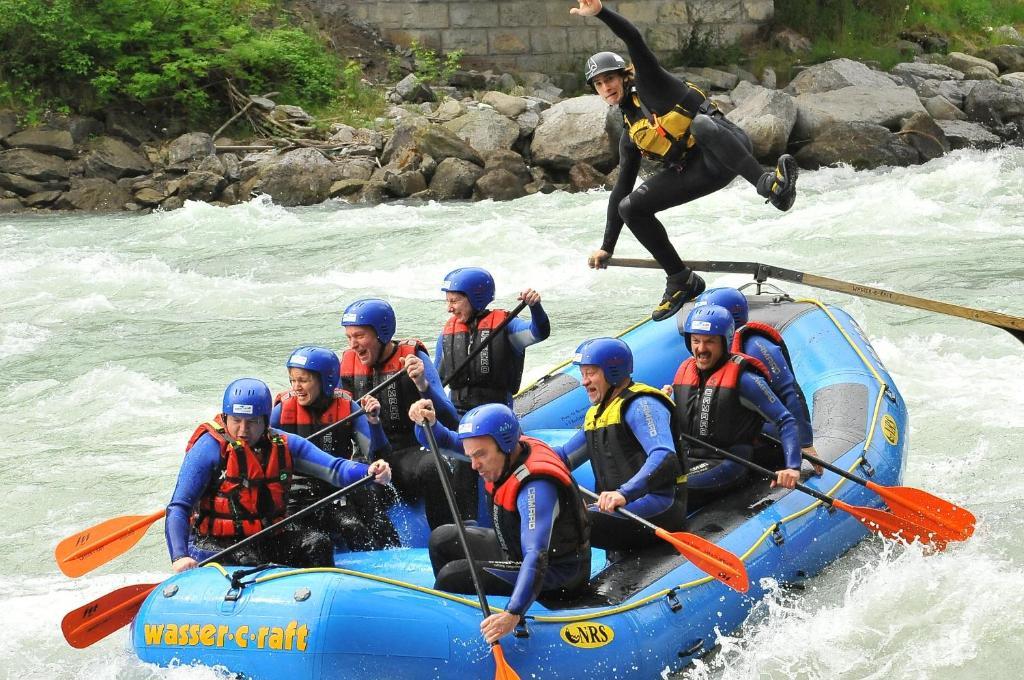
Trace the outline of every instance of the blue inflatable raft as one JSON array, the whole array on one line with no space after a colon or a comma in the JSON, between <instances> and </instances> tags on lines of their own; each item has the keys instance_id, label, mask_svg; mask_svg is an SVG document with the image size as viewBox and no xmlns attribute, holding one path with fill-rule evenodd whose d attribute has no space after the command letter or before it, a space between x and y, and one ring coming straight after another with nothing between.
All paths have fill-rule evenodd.
<instances>
[{"instance_id":1,"label":"blue inflatable raft","mask_svg":"<svg viewBox=\"0 0 1024 680\"><path fill-rule=\"evenodd\" d=\"M256 570L212 565L172 577L149 595L132 626L132 644L141 660L162 665L200 663L259 679L481 678L494 676L494 661L479 632L481 616L476 598L435 591L422 528L414 523L405 530L410 547L374 553L341 553L337 568L305 570L266 568ZM716 629L727 633L740 627L753 603L763 596L767 579L790 584L812 576L868 535L854 516L830 510L802 492L770 489L766 481L753 480L749 485L692 515L687 529L719 544L743 558L752 586L742 595L704 574L669 547L647 551L609 565L597 554L590 586L572 600L542 599L532 606L518 635L503 640L507 661L523 679L660 678L665 670L676 671L715 647ZM899 484L907 448L907 415L904 401L856 322L842 310L813 301L759 295L750 298L751 318L774 325L784 337L812 413L816 447L821 458L885 484ZM580 425L588 405L577 367L565 364L518 394L515 407L528 433L556 443L563 441ZM645 322L620 335L635 353L635 379L656 386L668 383L688 353L675 324ZM803 483L854 505L882 507L878 496L829 472L818 478L805 469ZM508 598L491 596L491 608L502 608ZM581 468L580 483L592 486L592 476ZM681 324L688 310L675 317Z\"/></svg>"}]
</instances>

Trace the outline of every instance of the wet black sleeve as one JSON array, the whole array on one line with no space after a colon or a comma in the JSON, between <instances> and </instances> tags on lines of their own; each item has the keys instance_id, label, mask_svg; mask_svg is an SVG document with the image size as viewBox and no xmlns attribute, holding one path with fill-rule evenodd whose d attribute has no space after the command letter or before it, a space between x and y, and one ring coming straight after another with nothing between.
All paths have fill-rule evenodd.
<instances>
[{"instance_id":1,"label":"wet black sleeve","mask_svg":"<svg viewBox=\"0 0 1024 680\"><path fill-rule=\"evenodd\" d=\"M620 202L632 192L641 165L641 155L638 149L629 137L628 131L623 130L619 142L619 174L616 183L611 192L608 205L605 231L601 249L609 253L613 253L624 222L618 211Z\"/></svg>"},{"instance_id":2,"label":"wet black sleeve","mask_svg":"<svg viewBox=\"0 0 1024 680\"><path fill-rule=\"evenodd\" d=\"M610 28L615 35L625 43L632 63L635 69L634 81L641 100L655 113L660 115L672 109L675 104L683 100L686 90L685 84L662 67L654 54L644 41L639 29L623 17L605 6L596 16Z\"/></svg>"}]
</instances>

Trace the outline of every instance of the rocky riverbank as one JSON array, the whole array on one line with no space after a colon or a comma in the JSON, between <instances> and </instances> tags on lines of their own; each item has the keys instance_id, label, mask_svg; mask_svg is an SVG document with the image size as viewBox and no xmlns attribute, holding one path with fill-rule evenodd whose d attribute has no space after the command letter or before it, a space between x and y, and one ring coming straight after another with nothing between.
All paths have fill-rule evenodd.
<instances>
[{"instance_id":1,"label":"rocky riverbank","mask_svg":"<svg viewBox=\"0 0 1024 680\"><path fill-rule=\"evenodd\" d=\"M188 199L230 205L264 193L283 206L313 205L331 199L370 204L393 200L508 200L539 192L587 190L614 183L621 117L594 95L563 98L563 91L542 74L501 75L459 71L446 87L432 88L410 75L387 91L392 107L372 130L334 124L323 139L256 139L240 142L197 131L163 140L132 120L110 115L105 122L85 117L54 117L42 126L22 130L13 113L0 112L0 213L30 210L139 211L180 208ZM726 115L750 134L757 158L770 166L783 151L793 152L802 167L811 169L843 162L859 168L923 163L959 147L985 148L1024 143L1024 41L990 48L982 54L922 54L883 73L853 60L839 59L808 67L779 90L770 69L757 77L740 69L679 69L677 74L707 90ZM255 96L252 103L268 116L306 130L314 121L300 109Z\"/></svg>"}]
</instances>

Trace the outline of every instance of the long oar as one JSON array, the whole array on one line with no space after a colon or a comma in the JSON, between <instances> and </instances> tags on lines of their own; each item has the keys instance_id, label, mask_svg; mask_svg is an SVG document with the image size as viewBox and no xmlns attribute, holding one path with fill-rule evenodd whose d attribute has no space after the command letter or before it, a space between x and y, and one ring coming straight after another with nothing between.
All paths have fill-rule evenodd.
<instances>
[{"instance_id":1,"label":"long oar","mask_svg":"<svg viewBox=\"0 0 1024 680\"><path fill-rule=\"evenodd\" d=\"M467 357L453 372L442 386L447 386L451 380L469 365L472 360L488 346L528 304L524 301L511 311L508 315ZM357 409L342 419L333 423L310 435L306 438L314 443L318 443L323 436L339 427L363 414L363 410ZM364 396L373 395L385 389L405 375L405 371L399 371L369 391Z\"/></svg>"},{"instance_id":2,"label":"long oar","mask_svg":"<svg viewBox=\"0 0 1024 680\"><path fill-rule=\"evenodd\" d=\"M813 463L821 466L847 479L870 489L886 500L893 514L903 517L924 527L941 539L947 541L965 541L974 533L975 517L970 511L923 490L912 487L898 486L884 486L860 477L810 454L803 453L804 457Z\"/></svg>"},{"instance_id":3,"label":"long oar","mask_svg":"<svg viewBox=\"0 0 1024 680\"><path fill-rule=\"evenodd\" d=\"M876 531L887 537L910 542L918 539L923 543L932 542L939 551L945 548L945 541L926 528L915 522L906 518L896 516L883 510L848 504L838 499L832 498L814 489L798 483L796 489L817 499L829 506L849 513L872 531ZM681 432L680 437L701 447L713 450L718 454L771 478L775 478L775 472L690 435Z\"/></svg>"},{"instance_id":4,"label":"long oar","mask_svg":"<svg viewBox=\"0 0 1024 680\"><path fill-rule=\"evenodd\" d=\"M131 622L149 593L161 584L154 583L127 586L111 592L64 615L61 626L65 639L74 648L86 648ZM336 499L373 480L373 475L368 475L340 489L277 523L241 540L237 543L198 563L197 567L218 561L232 552L247 545L290 522L305 516Z\"/></svg>"},{"instance_id":5,"label":"long oar","mask_svg":"<svg viewBox=\"0 0 1024 680\"><path fill-rule=\"evenodd\" d=\"M425 421L421 424L425 431L434 460L459 539L470 568L471 577L477 594L484 619L488 618L491 613L481 582L477 564L472 555L471 549L465 533L465 529L456 503L447 468L441 457L440 451L429 423ZM491 648L495 663L495 680L519 680L519 677L506 660L500 642L496 640L492 643Z\"/></svg>"},{"instance_id":6,"label":"long oar","mask_svg":"<svg viewBox=\"0 0 1024 680\"><path fill-rule=\"evenodd\" d=\"M1024 318L942 302L793 270L754 262L706 261L691 261L683 264L695 270L709 272L734 273L750 273L759 282L772 278L888 303L915 308L984 323L1005 330L1024 344ZM611 258L605 264L612 266L662 269L654 260Z\"/></svg>"},{"instance_id":7,"label":"long oar","mask_svg":"<svg viewBox=\"0 0 1024 680\"><path fill-rule=\"evenodd\" d=\"M135 545L154 523L165 516L166 510L162 509L147 516L138 515L117 517L106 521L70 536L60 542L55 549L55 559L61 571L69 577L78 577L108 562L115 557L122 554Z\"/></svg>"},{"instance_id":8,"label":"long oar","mask_svg":"<svg viewBox=\"0 0 1024 680\"><path fill-rule=\"evenodd\" d=\"M975 517L971 512L964 508L923 490L912 487L898 486L884 486L863 478L831 464L812 454L802 452L802 456L811 462L875 492L885 500L893 514L905 518L922 526L944 541L965 541L974 533ZM761 434L762 437L777 444L782 444L776 437Z\"/></svg>"},{"instance_id":9,"label":"long oar","mask_svg":"<svg viewBox=\"0 0 1024 680\"><path fill-rule=\"evenodd\" d=\"M636 521L653 530L656 535L670 544L700 570L741 593L747 592L749 588L749 579L743 562L738 556L716 544L692 533L682 532L670 532L623 508L617 508L616 512ZM596 500L599 495L581 486L581 492Z\"/></svg>"}]
</instances>

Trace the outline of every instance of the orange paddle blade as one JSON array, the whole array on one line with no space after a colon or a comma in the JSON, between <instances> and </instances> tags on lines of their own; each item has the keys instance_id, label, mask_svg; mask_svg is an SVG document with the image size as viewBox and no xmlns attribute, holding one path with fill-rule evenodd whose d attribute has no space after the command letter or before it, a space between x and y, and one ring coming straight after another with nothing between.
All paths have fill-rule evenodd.
<instances>
[{"instance_id":1,"label":"orange paddle blade","mask_svg":"<svg viewBox=\"0 0 1024 680\"><path fill-rule=\"evenodd\" d=\"M137 613L145 599L159 584L137 584L118 589L66 614L62 621L61 627L65 638L72 647L81 649L91 645L130 623Z\"/></svg>"},{"instance_id":2,"label":"orange paddle blade","mask_svg":"<svg viewBox=\"0 0 1024 680\"><path fill-rule=\"evenodd\" d=\"M884 510L859 506L850 505L839 500L833 500L833 506L854 516L871 531L879 533L887 537L908 542L918 540L923 543L932 543L937 550L945 550L946 542L941 536L937 536L926 528L909 519L899 517Z\"/></svg>"},{"instance_id":3,"label":"orange paddle blade","mask_svg":"<svg viewBox=\"0 0 1024 680\"><path fill-rule=\"evenodd\" d=\"M970 511L925 491L911 487L896 486L886 487L867 480L867 487L873 490L886 500L893 514L910 520L948 541L965 541L974 533L975 517Z\"/></svg>"},{"instance_id":4,"label":"orange paddle blade","mask_svg":"<svg viewBox=\"0 0 1024 680\"><path fill-rule=\"evenodd\" d=\"M745 593L749 590L749 581L745 566L738 556L712 542L691 533L681 532L670 532L658 527L655 532L657 536L673 545L680 553L701 570L738 592Z\"/></svg>"},{"instance_id":5,"label":"orange paddle blade","mask_svg":"<svg viewBox=\"0 0 1024 680\"><path fill-rule=\"evenodd\" d=\"M95 569L127 551L137 543L146 532L150 526L165 515L165 509L148 516L123 516L106 521L75 534L61 541L55 549L55 559L62 572L69 577L77 577Z\"/></svg>"},{"instance_id":6,"label":"orange paddle blade","mask_svg":"<svg viewBox=\"0 0 1024 680\"><path fill-rule=\"evenodd\" d=\"M520 680L520 677L508 663L504 657L503 649L499 643L492 644L492 651L495 661L496 669L495 676L496 680Z\"/></svg>"}]
</instances>

